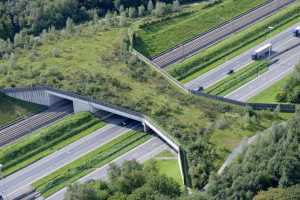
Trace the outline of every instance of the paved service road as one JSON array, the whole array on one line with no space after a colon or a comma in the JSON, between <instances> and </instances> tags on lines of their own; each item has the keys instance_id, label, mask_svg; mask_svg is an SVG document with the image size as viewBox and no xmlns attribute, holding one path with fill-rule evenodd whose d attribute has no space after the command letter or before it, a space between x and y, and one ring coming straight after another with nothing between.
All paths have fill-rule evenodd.
<instances>
[{"instance_id":1,"label":"paved service road","mask_svg":"<svg viewBox=\"0 0 300 200\"><path fill-rule=\"evenodd\" d=\"M290 3L295 2L295 0L273 0L268 4L253 11L222 26L203 35L193 40L170 51L154 59L153 58L153 63L160 67L164 67L179 60L211 45L216 42L223 39L229 35L242 29L249 25L254 23L259 20L268 15L275 12L280 8Z\"/></svg>"},{"instance_id":2,"label":"paved service road","mask_svg":"<svg viewBox=\"0 0 300 200\"><path fill-rule=\"evenodd\" d=\"M280 55L275 57L274 60L278 59L278 61L272 65L270 66L269 70L255 79L226 96L227 97L231 99L242 101L246 101L252 97L258 94L265 89L266 89L293 71L295 65L299 63L300 61L300 38L296 38L298 39L298 43L294 43L295 47L292 49Z\"/></svg>"},{"instance_id":3,"label":"paved service road","mask_svg":"<svg viewBox=\"0 0 300 200\"><path fill-rule=\"evenodd\" d=\"M113 117L110 121L111 123L87 136L77 141L54 153L40 160L17 172L1 180L0 184L4 194L10 199L17 196L21 195L24 188L28 187L32 183L37 180L49 174L71 162L86 154L91 151L96 149L108 142L132 129L129 128L137 127L139 123L133 122L128 125L128 127L121 127L114 124L117 124L124 120L124 118L118 117Z\"/></svg>"},{"instance_id":4,"label":"paved service road","mask_svg":"<svg viewBox=\"0 0 300 200\"><path fill-rule=\"evenodd\" d=\"M254 50L267 43L273 43L273 49L274 53L282 52L283 51L298 43L300 38L293 37L292 30L296 27L300 25L299 23L289 28L263 43L255 47L228 61L214 69L185 84L185 87L189 89L196 89L201 86L206 88L216 83L226 77L228 72L232 69L235 71L239 70L246 66L252 62L251 55Z\"/></svg>"},{"instance_id":5,"label":"paved service road","mask_svg":"<svg viewBox=\"0 0 300 200\"><path fill-rule=\"evenodd\" d=\"M158 154L162 151L166 149L170 149L170 147L169 147L158 138L157 137L153 137L153 138L141 145L113 161L113 163L115 163L119 165L126 160L132 160L134 159L141 163L153 157ZM90 180L104 179L107 177L107 173L110 165L106 165L96 170L90 174L82 178L77 182L82 183L89 181ZM65 188L46 199L49 200L63 200L65 192L66 192L66 188Z\"/></svg>"}]
</instances>

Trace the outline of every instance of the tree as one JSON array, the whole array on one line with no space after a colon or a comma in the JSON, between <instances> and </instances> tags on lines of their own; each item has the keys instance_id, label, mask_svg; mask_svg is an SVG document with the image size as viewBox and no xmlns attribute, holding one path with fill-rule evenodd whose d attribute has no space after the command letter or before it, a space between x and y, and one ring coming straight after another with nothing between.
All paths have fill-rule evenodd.
<instances>
[{"instance_id":1,"label":"tree","mask_svg":"<svg viewBox=\"0 0 300 200\"><path fill-rule=\"evenodd\" d=\"M174 2L173 0L172 6L172 10L173 12L177 12L180 11L180 4L179 0L175 0Z\"/></svg>"},{"instance_id":2,"label":"tree","mask_svg":"<svg viewBox=\"0 0 300 200\"><path fill-rule=\"evenodd\" d=\"M140 17L144 16L145 12L145 8L144 5L140 5L138 8L138 16Z\"/></svg>"},{"instance_id":3,"label":"tree","mask_svg":"<svg viewBox=\"0 0 300 200\"><path fill-rule=\"evenodd\" d=\"M137 12L135 7L130 7L129 10L128 14L130 18L135 18L137 16Z\"/></svg>"},{"instance_id":4,"label":"tree","mask_svg":"<svg viewBox=\"0 0 300 200\"><path fill-rule=\"evenodd\" d=\"M119 26L122 27L126 26L127 24L127 18L125 13L123 12L122 12L119 17Z\"/></svg>"},{"instance_id":5,"label":"tree","mask_svg":"<svg viewBox=\"0 0 300 200\"><path fill-rule=\"evenodd\" d=\"M159 2L159 0L156 4L154 12L155 16L160 17L164 16L166 13L166 3L162 2Z\"/></svg>"},{"instance_id":6,"label":"tree","mask_svg":"<svg viewBox=\"0 0 300 200\"><path fill-rule=\"evenodd\" d=\"M149 0L147 6L147 11L151 14L154 8L154 6L152 0Z\"/></svg>"},{"instance_id":7,"label":"tree","mask_svg":"<svg viewBox=\"0 0 300 200\"><path fill-rule=\"evenodd\" d=\"M75 26L73 20L70 18L68 18L66 22L66 30L68 34L72 34L74 31Z\"/></svg>"}]
</instances>

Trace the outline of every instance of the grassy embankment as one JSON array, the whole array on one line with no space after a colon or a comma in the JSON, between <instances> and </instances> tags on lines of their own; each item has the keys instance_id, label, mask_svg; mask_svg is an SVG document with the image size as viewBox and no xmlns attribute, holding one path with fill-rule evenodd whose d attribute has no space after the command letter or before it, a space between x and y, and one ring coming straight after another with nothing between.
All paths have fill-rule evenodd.
<instances>
[{"instance_id":1,"label":"grassy embankment","mask_svg":"<svg viewBox=\"0 0 300 200\"><path fill-rule=\"evenodd\" d=\"M169 73L179 80L183 83L186 83L207 72L215 68L226 61L235 57L266 40L266 37L270 37L277 34L300 21L300 2L297 2L270 17L262 21L257 23L242 31L238 33L233 34L226 39L187 59L182 62L173 64L167 69ZM273 30L268 30L269 25L273 27Z\"/></svg>"},{"instance_id":2,"label":"grassy embankment","mask_svg":"<svg viewBox=\"0 0 300 200\"><path fill-rule=\"evenodd\" d=\"M41 106L34 104L15 99L0 93L0 127L13 122L14 121L20 118L23 118L32 114L40 112L43 108L43 106Z\"/></svg>"},{"instance_id":3,"label":"grassy embankment","mask_svg":"<svg viewBox=\"0 0 300 200\"><path fill-rule=\"evenodd\" d=\"M292 75L289 75L284 78L280 80L268 88L264 90L257 95L249 99L248 102L255 103L263 102L266 103L278 103L276 96L281 89L285 86L288 80L291 76Z\"/></svg>"},{"instance_id":4,"label":"grassy embankment","mask_svg":"<svg viewBox=\"0 0 300 200\"><path fill-rule=\"evenodd\" d=\"M131 131L127 133L118 137L110 142L105 144L99 148L87 154L65 166L45 177L35 182L33 185L43 196L43 197L47 197L79 179L84 176L88 174L97 168L99 168L110 162L134 148L148 140L151 136L149 134L135 131Z\"/></svg>"},{"instance_id":5,"label":"grassy embankment","mask_svg":"<svg viewBox=\"0 0 300 200\"><path fill-rule=\"evenodd\" d=\"M206 93L214 95L225 96L236 89L237 89L250 81L254 79L268 70L268 63L266 62L255 62L250 64L244 68L238 71L237 71L211 86L206 89L205 90Z\"/></svg>"},{"instance_id":6,"label":"grassy embankment","mask_svg":"<svg viewBox=\"0 0 300 200\"><path fill-rule=\"evenodd\" d=\"M159 154L155 156L152 160L153 160L160 173L172 178L179 184L183 186L183 183L180 171L177 155L175 154L174 154L168 150L164 150ZM149 162L148 160L146 163Z\"/></svg>"},{"instance_id":7,"label":"grassy embankment","mask_svg":"<svg viewBox=\"0 0 300 200\"><path fill-rule=\"evenodd\" d=\"M105 124L91 114L85 112L71 115L66 117L62 120L48 127L38 130L32 134L28 135L14 143L6 146L0 149L0 163L4 164L2 171L4 176L11 174L46 156L87 135L104 126Z\"/></svg>"},{"instance_id":8,"label":"grassy embankment","mask_svg":"<svg viewBox=\"0 0 300 200\"><path fill-rule=\"evenodd\" d=\"M210 136L212 140L216 137L229 141L234 140L236 144L245 136L254 134L269 127L275 120L283 120L258 113L259 119L259 126L242 117L248 114L244 109L193 95L188 95L176 88L152 68L144 64L129 66L119 59L120 51L120 39L124 33L125 29L115 28L107 30L102 30L100 25L83 25L76 30L74 35L64 35L60 33L51 33L44 36L42 42L31 50L17 49L15 54L16 62L16 67L8 69L9 73L0 75L0 87L35 85L46 85L94 97L94 99L142 113L148 116L170 135L187 148L203 135ZM214 148L221 155L216 158L221 163L233 147L224 143L216 143ZM221 130L216 125L221 117L227 118L228 126ZM9 66L9 59L0 59L1 66ZM244 122L250 126L241 125L241 119L245 119Z\"/></svg>"},{"instance_id":9,"label":"grassy embankment","mask_svg":"<svg viewBox=\"0 0 300 200\"><path fill-rule=\"evenodd\" d=\"M146 56L152 57L157 55L162 52L198 35L199 34L207 31L211 28L217 25L229 20L234 17L266 1L264 0L241 0L237 1L233 0L226 0L221 3L219 3L210 7L205 7L204 4L193 6L193 3L190 7L191 11L195 12L189 15L184 15L161 21L152 23L152 24L144 26L137 32L138 38L136 45L136 49Z\"/></svg>"}]
</instances>

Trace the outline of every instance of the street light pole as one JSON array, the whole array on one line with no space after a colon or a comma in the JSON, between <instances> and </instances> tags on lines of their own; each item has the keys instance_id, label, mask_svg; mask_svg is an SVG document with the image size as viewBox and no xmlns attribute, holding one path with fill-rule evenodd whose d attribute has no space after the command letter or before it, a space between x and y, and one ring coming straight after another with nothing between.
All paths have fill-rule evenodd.
<instances>
[{"instance_id":1,"label":"street light pole","mask_svg":"<svg viewBox=\"0 0 300 200\"><path fill-rule=\"evenodd\" d=\"M266 41L268 38L268 34L275 28L271 26L270 26L267 28ZM271 48L269 48L269 56L268 57L272 56L271 55Z\"/></svg>"}]
</instances>

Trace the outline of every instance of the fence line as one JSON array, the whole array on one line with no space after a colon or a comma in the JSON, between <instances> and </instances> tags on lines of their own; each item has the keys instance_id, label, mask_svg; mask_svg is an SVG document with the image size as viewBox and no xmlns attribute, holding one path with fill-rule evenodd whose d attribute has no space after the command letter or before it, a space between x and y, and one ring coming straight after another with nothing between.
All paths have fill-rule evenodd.
<instances>
[{"instance_id":1,"label":"fence line","mask_svg":"<svg viewBox=\"0 0 300 200\"><path fill-rule=\"evenodd\" d=\"M132 49L132 53L137 56L140 60L144 61L145 63L149 65L155 70L166 78L172 83L176 86L178 87L186 93L190 93L190 91L184 87L181 83L172 76L170 75L165 71L146 57L133 48Z\"/></svg>"},{"instance_id":2,"label":"fence line","mask_svg":"<svg viewBox=\"0 0 300 200\"><path fill-rule=\"evenodd\" d=\"M227 103L240 106L243 107L250 107L255 110L269 110L273 111L279 108L279 111L282 112L292 113L296 112L296 105L294 104L289 104L271 103L251 103L243 102L231 99L225 97L207 94L203 92L197 91L191 91L193 94L211 99L224 102Z\"/></svg>"}]
</instances>

